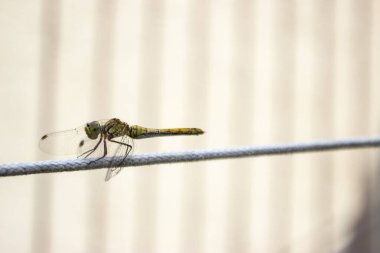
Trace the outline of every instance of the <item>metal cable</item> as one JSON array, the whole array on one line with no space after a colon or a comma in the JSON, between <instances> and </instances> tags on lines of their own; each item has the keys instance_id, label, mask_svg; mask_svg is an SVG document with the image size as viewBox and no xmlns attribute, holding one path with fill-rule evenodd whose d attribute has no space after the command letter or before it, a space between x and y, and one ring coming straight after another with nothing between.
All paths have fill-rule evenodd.
<instances>
[{"instance_id":1,"label":"metal cable","mask_svg":"<svg viewBox=\"0 0 380 253\"><path fill-rule=\"evenodd\" d=\"M138 166L158 164L183 162L198 161L202 161L216 159L239 158L253 156L276 155L305 152L334 150L359 148L380 147L380 137L374 137L372 138L361 138L331 141L323 141L293 144L270 145L217 149L207 149L181 152L159 153L144 154L138 155L133 155L127 158L121 165L122 167L133 166ZM33 162L6 164L0 164L0 176L12 176L32 174L57 172L86 170L106 168L112 158L107 157L95 163L88 164L95 159L54 160Z\"/></svg>"}]
</instances>

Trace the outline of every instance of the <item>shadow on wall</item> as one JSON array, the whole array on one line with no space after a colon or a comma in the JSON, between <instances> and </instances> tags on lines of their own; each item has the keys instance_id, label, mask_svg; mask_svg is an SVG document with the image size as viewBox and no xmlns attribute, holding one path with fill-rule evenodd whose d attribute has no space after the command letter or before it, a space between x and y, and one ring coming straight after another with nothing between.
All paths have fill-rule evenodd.
<instances>
[{"instance_id":1,"label":"shadow on wall","mask_svg":"<svg viewBox=\"0 0 380 253\"><path fill-rule=\"evenodd\" d=\"M352 232L352 239L350 243L344 248L337 253L347 253L370 252L380 252L380 240L376 238L380 238L380 197L377 185L379 185L380 181L380 169L377 165L377 170L372 185L368 187L365 196L363 196L364 204L360 217L356 223L353 227ZM373 202L373 206L371 206L370 202Z\"/></svg>"}]
</instances>

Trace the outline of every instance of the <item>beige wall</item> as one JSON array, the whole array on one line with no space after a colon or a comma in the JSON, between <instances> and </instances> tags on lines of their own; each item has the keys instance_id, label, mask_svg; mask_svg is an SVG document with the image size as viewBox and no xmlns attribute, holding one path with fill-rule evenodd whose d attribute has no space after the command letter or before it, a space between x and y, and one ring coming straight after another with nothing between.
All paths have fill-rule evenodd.
<instances>
[{"instance_id":1,"label":"beige wall","mask_svg":"<svg viewBox=\"0 0 380 253\"><path fill-rule=\"evenodd\" d=\"M44 133L73 128L91 120L118 117L130 123L156 127L200 127L208 131L204 136L153 139L137 141L134 153L186 150L190 149L297 142L302 141L378 135L380 128L380 103L378 97L380 90L380 0L323 1L237 0L203 1L199 0L113 1L34 0L34 1L0 1L0 96L1 133L0 163L60 159L38 151L38 140ZM153 166L125 169L108 183L104 183L105 170L4 178L0 179L0 252L300 252L379 252L379 156L377 150L356 150L274 157Z\"/></svg>"}]
</instances>

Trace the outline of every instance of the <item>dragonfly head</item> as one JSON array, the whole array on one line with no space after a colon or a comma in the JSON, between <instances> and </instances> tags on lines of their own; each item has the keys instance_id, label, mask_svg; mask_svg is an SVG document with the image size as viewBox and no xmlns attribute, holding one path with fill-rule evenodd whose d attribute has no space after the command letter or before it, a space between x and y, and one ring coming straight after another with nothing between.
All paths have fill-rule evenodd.
<instances>
[{"instance_id":1,"label":"dragonfly head","mask_svg":"<svg viewBox=\"0 0 380 253\"><path fill-rule=\"evenodd\" d=\"M101 132L101 126L99 122L97 121L92 121L94 122L87 123L85 129L86 134L88 138L93 139L97 139L99 135Z\"/></svg>"}]
</instances>

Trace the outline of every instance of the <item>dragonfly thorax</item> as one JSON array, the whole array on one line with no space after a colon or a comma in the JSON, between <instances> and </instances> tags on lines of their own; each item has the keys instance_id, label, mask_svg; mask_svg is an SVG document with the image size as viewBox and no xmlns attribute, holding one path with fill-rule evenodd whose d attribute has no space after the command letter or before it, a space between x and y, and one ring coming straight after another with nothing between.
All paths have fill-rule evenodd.
<instances>
[{"instance_id":1,"label":"dragonfly thorax","mask_svg":"<svg viewBox=\"0 0 380 253\"><path fill-rule=\"evenodd\" d=\"M129 126L127 123L115 118L108 120L103 126L102 130L107 139L111 139L127 135L129 135L129 130L130 132Z\"/></svg>"}]
</instances>

